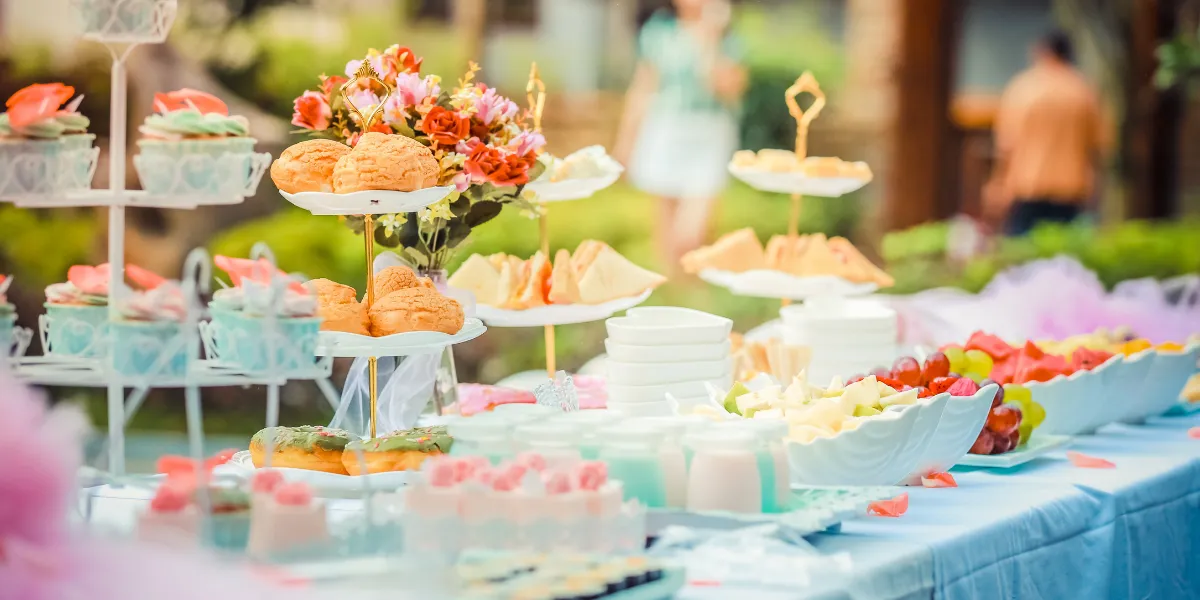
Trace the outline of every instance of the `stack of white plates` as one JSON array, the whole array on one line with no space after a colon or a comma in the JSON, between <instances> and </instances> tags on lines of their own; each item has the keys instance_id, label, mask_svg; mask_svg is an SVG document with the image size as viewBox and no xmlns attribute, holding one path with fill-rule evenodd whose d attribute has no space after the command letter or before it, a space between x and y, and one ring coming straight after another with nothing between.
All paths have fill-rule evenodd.
<instances>
[{"instance_id":1,"label":"stack of white plates","mask_svg":"<svg viewBox=\"0 0 1200 600\"><path fill-rule=\"evenodd\" d=\"M624 317L609 318L606 322L608 337L605 342L608 358L606 362L608 409L632 416L662 416L674 414L666 398L668 393L682 405L704 402L707 397L706 383L725 390L732 386L732 363L729 337L733 324L729 319L690 309L670 307L641 307L630 309Z\"/></svg>"},{"instance_id":2,"label":"stack of white plates","mask_svg":"<svg viewBox=\"0 0 1200 600\"><path fill-rule=\"evenodd\" d=\"M897 356L898 322L896 312L879 302L868 299L840 299L834 302L817 302L809 301L804 304L784 307L781 311L785 344L809 346L812 350L812 359L808 371L810 380L822 382L835 376L844 377L856 374L863 374L877 367L890 367Z\"/></svg>"}]
</instances>

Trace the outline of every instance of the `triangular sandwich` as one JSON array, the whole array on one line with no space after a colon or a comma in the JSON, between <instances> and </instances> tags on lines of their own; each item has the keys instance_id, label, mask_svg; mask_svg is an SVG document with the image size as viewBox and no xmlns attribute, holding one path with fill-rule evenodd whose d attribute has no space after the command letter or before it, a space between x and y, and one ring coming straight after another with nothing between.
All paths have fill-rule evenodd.
<instances>
[{"instance_id":1,"label":"triangular sandwich","mask_svg":"<svg viewBox=\"0 0 1200 600\"><path fill-rule=\"evenodd\" d=\"M605 246L595 257L579 280L581 302L585 304L598 304L621 298L636 296L665 282L666 278L658 274L642 268L633 263L612 248Z\"/></svg>"}]
</instances>

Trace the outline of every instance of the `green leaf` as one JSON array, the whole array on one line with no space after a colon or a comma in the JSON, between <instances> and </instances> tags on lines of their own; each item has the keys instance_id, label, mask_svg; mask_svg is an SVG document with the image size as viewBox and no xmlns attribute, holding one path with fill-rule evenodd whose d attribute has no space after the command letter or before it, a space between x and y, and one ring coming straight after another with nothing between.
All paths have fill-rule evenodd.
<instances>
[{"instance_id":1,"label":"green leaf","mask_svg":"<svg viewBox=\"0 0 1200 600\"><path fill-rule=\"evenodd\" d=\"M414 265L421 268L427 268L429 265L430 257L416 248L408 247L402 251L404 257Z\"/></svg>"},{"instance_id":2,"label":"green leaf","mask_svg":"<svg viewBox=\"0 0 1200 600\"><path fill-rule=\"evenodd\" d=\"M450 196L454 199L450 202L450 207L452 214L456 217L464 217L471 211L472 205L471 199L461 194L454 193Z\"/></svg>"},{"instance_id":3,"label":"green leaf","mask_svg":"<svg viewBox=\"0 0 1200 600\"><path fill-rule=\"evenodd\" d=\"M393 230L390 236L386 233L386 228L381 225L376 225L374 236L375 242L380 245L389 248L395 248L401 245L400 230Z\"/></svg>"},{"instance_id":4,"label":"green leaf","mask_svg":"<svg viewBox=\"0 0 1200 600\"><path fill-rule=\"evenodd\" d=\"M344 223L349 229L357 235L362 234L364 230L364 220L362 216L358 215L351 215L345 217Z\"/></svg>"},{"instance_id":5,"label":"green leaf","mask_svg":"<svg viewBox=\"0 0 1200 600\"><path fill-rule=\"evenodd\" d=\"M541 161L534 161L534 163L528 170L529 181L535 181L546 171L546 165ZM524 186L520 186L522 190Z\"/></svg>"},{"instance_id":6,"label":"green leaf","mask_svg":"<svg viewBox=\"0 0 1200 600\"><path fill-rule=\"evenodd\" d=\"M471 206L469 214L466 215L464 219L465 224L471 228L477 227L493 219L499 215L503 208L502 204L498 202L484 200Z\"/></svg>"}]
</instances>

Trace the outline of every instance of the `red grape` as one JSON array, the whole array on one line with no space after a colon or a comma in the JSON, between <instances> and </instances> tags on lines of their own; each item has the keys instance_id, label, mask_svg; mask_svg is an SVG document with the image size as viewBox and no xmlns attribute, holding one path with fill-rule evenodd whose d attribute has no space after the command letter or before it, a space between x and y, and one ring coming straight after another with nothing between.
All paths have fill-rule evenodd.
<instances>
[{"instance_id":1,"label":"red grape","mask_svg":"<svg viewBox=\"0 0 1200 600\"><path fill-rule=\"evenodd\" d=\"M845 383L845 385L849 385L856 382L860 381L866 377L860 374L857 374L850 377Z\"/></svg>"},{"instance_id":2,"label":"red grape","mask_svg":"<svg viewBox=\"0 0 1200 600\"><path fill-rule=\"evenodd\" d=\"M923 382L928 383L939 377L944 377L949 375L950 371L950 361L943 352L934 352L926 359L922 373Z\"/></svg>"},{"instance_id":3,"label":"red grape","mask_svg":"<svg viewBox=\"0 0 1200 600\"><path fill-rule=\"evenodd\" d=\"M921 366L915 358L909 357L901 357L893 364L892 373L893 378L898 380L904 384L915 387L921 385L922 379L922 373Z\"/></svg>"},{"instance_id":4,"label":"red grape","mask_svg":"<svg viewBox=\"0 0 1200 600\"><path fill-rule=\"evenodd\" d=\"M1003 386L997 384L998 388L992 402L992 409L1003 403L1004 394L1004 390ZM989 378L984 380L979 384L981 388L986 386L997 382Z\"/></svg>"},{"instance_id":5,"label":"red grape","mask_svg":"<svg viewBox=\"0 0 1200 600\"><path fill-rule=\"evenodd\" d=\"M1011 444L1010 449L1016 449L1020 442L1020 432L1019 428L1008 435Z\"/></svg>"},{"instance_id":6,"label":"red grape","mask_svg":"<svg viewBox=\"0 0 1200 600\"><path fill-rule=\"evenodd\" d=\"M1015 446L1011 437L1006 435L1003 436L997 435L993 439L993 446L991 454L1002 454L1012 450Z\"/></svg>"},{"instance_id":7,"label":"red grape","mask_svg":"<svg viewBox=\"0 0 1200 600\"><path fill-rule=\"evenodd\" d=\"M878 379L887 378L891 378L892 372L884 367L877 367L870 372L869 375L874 375Z\"/></svg>"},{"instance_id":8,"label":"red grape","mask_svg":"<svg viewBox=\"0 0 1200 600\"><path fill-rule=\"evenodd\" d=\"M980 433L973 445L970 449L968 453L980 455L991 455L994 444L994 440L992 434L985 428Z\"/></svg>"},{"instance_id":9,"label":"red grape","mask_svg":"<svg viewBox=\"0 0 1200 600\"><path fill-rule=\"evenodd\" d=\"M951 377L948 376L944 377L938 377L929 382L928 388L935 394L946 392L958 379L957 377Z\"/></svg>"},{"instance_id":10,"label":"red grape","mask_svg":"<svg viewBox=\"0 0 1200 600\"><path fill-rule=\"evenodd\" d=\"M1021 417L1020 411L1011 405L1002 405L991 410L986 421L986 428L1002 436L1006 436L1017 429L1020 423Z\"/></svg>"}]
</instances>

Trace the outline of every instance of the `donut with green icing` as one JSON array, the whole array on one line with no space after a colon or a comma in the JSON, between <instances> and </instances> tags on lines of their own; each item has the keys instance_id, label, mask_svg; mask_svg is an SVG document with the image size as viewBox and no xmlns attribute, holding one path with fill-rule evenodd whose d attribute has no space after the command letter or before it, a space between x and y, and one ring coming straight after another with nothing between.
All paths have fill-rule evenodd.
<instances>
[{"instance_id":1,"label":"donut with green icing","mask_svg":"<svg viewBox=\"0 0 1200 600\"><path fill-rule=\"evenodd\" d=\"M316 426L301 426L299 427L274 427L263 429L254 435L250 444L251 457L255 466L259 468L266 466L266 453L268 444L272 444L271 467L308 469L338 474L347 474L342 462L343 450L354 436L345 430Z\"/></svg>"},{"instance_id":2,"label":"donut with green icing","mask_svg":"<svg viewBox=\"0 0 1200 600\"><path fill-rule=\"evenodd\" d=\"M357 475L396 471L409 471L419 469L422 462L431 456L449 452L452 444L452 439L445 426L432 426L396 431L375 439L363 440L354 440L348 443L343 454L343 465L349 475Z\"/></svg>"}]
</instances>

